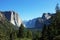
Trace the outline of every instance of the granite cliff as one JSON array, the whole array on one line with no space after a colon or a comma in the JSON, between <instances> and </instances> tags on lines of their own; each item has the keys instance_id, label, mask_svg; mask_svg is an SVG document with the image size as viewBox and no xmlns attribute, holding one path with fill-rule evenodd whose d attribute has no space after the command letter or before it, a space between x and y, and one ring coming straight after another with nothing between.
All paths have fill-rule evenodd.
<instances>
[{"instance_id":1,"label":"granite cliff","mask_svg":"<svg viewBox=\"0 0 60 40\"><path fill-rule=\"evenodd\" d=\"M16 12L12 11L0 11L0 14L2 14L4 15L6 19L12 23L12 24L16 26L20 26L22 22L21 18L20 18ZM3 15L1 15L1 16L2 16Z\"/></svg>"},{"instance_id":2,"label":"granite cliff","mask_svg":"<svg viewBox=\"0 0 60 40\"><path fill-rule=\"evenodd\" d=\"M43 28L43 26L44 24L49 25L51 23L51 19L50 18L56 14L44 13L43 13L42 17L38 17L33 19L23 23L26 25L26 28L32 28L37 29L35 28L39 29Z\"/></svg>"}]
</instances>

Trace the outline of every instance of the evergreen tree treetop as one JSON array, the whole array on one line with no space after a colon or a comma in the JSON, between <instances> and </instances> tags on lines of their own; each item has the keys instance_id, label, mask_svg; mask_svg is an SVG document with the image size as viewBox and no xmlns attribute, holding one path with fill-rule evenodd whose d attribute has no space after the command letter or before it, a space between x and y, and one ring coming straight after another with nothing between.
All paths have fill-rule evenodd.
<instances>
[{"instance_id":1,"label":"evergreen tree treetop","mask_svg":"<svg viewBox=\"0 0 60 40\"><path fill-rule=\"evenodd\" d=\"M57 2L56 6L55 10L56 8L56 12L59 12L60 10L59 4Z\"/></svg>"}]
</instances>

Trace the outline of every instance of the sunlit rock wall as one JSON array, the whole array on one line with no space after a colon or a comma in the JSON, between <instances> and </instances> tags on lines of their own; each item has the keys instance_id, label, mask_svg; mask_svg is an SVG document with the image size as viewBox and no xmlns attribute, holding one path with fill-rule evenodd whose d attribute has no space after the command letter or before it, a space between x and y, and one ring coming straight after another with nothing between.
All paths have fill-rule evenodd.
<instances>
[{"instance_id":1,"label":"sunlit rock wall","mask_svg":"<svg viewBox=\"0 0 60 40\"><path fill-rule=\"evenodd\" d=\"M17 26L20 26L22 22L21 18L17 15L19 14L13 11L2 11L4 12L0 12L5 15L6 19L12 23L13 24Z\"/></svg>"}]
</instances>

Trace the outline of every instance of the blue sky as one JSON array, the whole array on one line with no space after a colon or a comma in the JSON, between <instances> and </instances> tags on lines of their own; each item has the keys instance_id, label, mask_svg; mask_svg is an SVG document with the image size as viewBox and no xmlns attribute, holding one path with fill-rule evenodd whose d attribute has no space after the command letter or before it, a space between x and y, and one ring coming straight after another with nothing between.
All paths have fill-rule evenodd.
<instances>
[{"instance_id":1,"label":"blue sky","mask_svg":"<svg viewBox=\"0 0 60 40\"><path fill-rule=\"evenodd\" d=\"M54 13L55 11L55 7L58 2L60 5L60 0L0 0L0 11L7 11L12 10L17 12L22 20L29 20L34 18L41 17L43 13L49 13L47 12L51 13Z\"/></svg>"}]
</instances>

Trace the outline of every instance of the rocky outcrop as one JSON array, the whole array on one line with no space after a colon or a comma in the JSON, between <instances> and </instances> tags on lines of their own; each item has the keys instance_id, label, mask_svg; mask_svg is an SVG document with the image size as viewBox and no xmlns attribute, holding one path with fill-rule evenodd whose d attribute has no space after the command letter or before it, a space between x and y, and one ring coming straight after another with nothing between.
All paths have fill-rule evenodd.
<instances>
[{"instance_id":1,"label":"rocky outcrop","mask_svg":"<svg viewBox=\"0 0 60 40\"><path fill-rule=\"evenodd\" d=\"M5 20L5 16L0 12L0 21L4 21Z\"/></svg>"},{"instance_id":2,"label":"rocky outcrop","mask_svg":"<svg viewBox=\"0 0 60 40\"><path fill-rule=\"evenodd\" d=\"M56 14L44 13L43 13L42 17L38 17L33 19L26 22L25 21L25 26L26 24L27 28L37 28L38 29L43 28L43 26L44 24L49 25L51 22L51 18L50 20L51 16L54 16Z\"/></svg>"},{"instance_id":3,"label":"rocky outcrop","mask_svg":"<svg viewBox=\"0 0 60 40\"><path fill-rule=\"evenodd\" d=\"M1 13L5 16L7 20L11 22L13 25L20 26L22 22L21 18L20 18L16 12L12 11L1 11L0 13Z\"/></svg>"}]
</instances>

